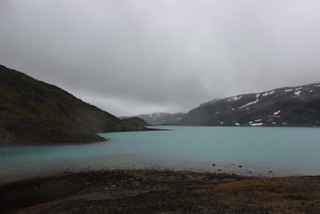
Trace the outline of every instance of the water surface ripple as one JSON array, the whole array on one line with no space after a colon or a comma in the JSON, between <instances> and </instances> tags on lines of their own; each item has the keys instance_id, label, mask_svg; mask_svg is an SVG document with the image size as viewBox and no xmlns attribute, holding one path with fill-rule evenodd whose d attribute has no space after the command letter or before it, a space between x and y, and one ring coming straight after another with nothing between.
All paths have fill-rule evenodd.
<instances>
[{"instance_id":1,"label":"water surface ripple","mask_svg":"<svg viewBox=\"0 0 320 214\"><path fill-rule=\"evenodd\" d=\"M252 175L320 175L320 130L316 128L230 127L185 127L167 126L158 128L170 129L170 131L119 132L115 133L101 133L100 135L111 140L105 142L81 145L37 146L10 146L0 147L0 181L15 180L36 175L50 174L67 170L100 169L129 168L166 168L179 170L216 171Z\"/></svg>"}]
</instances>

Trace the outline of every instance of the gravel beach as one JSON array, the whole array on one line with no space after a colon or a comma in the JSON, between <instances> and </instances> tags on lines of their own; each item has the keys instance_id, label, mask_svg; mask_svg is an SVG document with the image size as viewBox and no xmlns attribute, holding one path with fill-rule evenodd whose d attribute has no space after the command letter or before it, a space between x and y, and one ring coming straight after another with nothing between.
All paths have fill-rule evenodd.
<instances>
[{"instance_id":1,"label":"gravel beach","mask_svg":"<svg viewBox=\"0 0 320 214\"><path fill-rule=\"evenodd\" d=\"M319 213L320 207L320 177L287 177L275 178L245 177L232 174L216 173L203 173L184 171L184 172L164 170L105 170L101 171L90 171L75 173L69 172L53 176L36 178L0 185L0 207L1 213Z\"/></svg>"}]
</instances>

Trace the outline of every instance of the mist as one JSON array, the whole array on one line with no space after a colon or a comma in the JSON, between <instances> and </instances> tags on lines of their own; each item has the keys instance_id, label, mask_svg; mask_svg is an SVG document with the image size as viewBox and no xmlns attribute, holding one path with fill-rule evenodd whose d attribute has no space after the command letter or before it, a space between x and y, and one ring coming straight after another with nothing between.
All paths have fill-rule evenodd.
<instances>
[{"instance_id":1,"label":"mist","mask_svg":"<svg viewBox=\"0 0 320 214\"><path fill-rule=\"evenodd\" d=\"M0 5L0 63L6 66L23 72L33 77L61 87L78 97L118 116L157 112L182 112L187 111L205 101L244 93L259 92L279 87L303 85L320 81L320 2L315 0L263 0L259 1L251 0L142 0L138 1L130 0L117 1L107 0L54 0L1 0Z\"/></svg>"}]
</instances>

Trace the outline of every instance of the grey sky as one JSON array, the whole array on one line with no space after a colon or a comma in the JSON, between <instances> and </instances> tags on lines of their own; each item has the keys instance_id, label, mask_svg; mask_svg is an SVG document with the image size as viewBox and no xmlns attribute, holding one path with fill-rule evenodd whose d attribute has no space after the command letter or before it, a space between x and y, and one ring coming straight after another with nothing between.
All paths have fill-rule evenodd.
<instances>
[{"instance_id":1,"label":"grey sky","mask_svg":"<svg viewBox=\"0 0 320 214\"><path fill-rule=\"evenodd\" d=\"M38 79L60 86L80 98L116 115L131 115L161 111L175 112L187 111L203 102L219 97L224 97L242 93L257 92L284 86L301 85L320 81L320 1L315 0L97 0L0 0L0 63L4 65L24 72Z\"/></svg>"}]
</instances>

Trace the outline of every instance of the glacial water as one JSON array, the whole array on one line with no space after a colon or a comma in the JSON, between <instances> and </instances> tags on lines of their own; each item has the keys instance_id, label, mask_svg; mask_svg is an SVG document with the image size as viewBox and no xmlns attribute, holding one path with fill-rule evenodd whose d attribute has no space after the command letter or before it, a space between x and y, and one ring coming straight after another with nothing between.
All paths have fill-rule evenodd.
<instances>
[{"instance_id":1,"label":"glacial water","mask_svg":"<svg viewBox=\"0 0 320 214\"><path fill-rule=\"evenodd\" d=\"M171 130L167 131L124 132L110 133L102 133L101 136L111 139L105 142L91 144L77 145L42 146L12 146L0 147L0 182L19 179L39 175L51 174L64 171L92 170L123 168L127 169L146 168L205 171L234 173L246 175L278 176L287 175L320 175L320 130L316 128L275 128L253 127L157 127Z\"/></svg>"}]
</instances>

